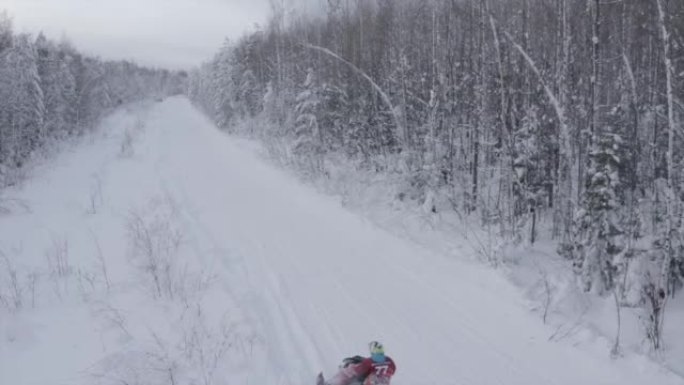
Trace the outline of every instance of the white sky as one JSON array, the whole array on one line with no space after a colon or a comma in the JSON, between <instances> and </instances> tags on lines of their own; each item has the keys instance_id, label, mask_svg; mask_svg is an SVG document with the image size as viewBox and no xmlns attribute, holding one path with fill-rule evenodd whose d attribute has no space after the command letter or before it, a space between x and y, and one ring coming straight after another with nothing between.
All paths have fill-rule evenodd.
<instances>
[{"instance_id":1,"label":"white sky","mask_svg":"<svg viewBox=\"0 0 684 385\"><path fill-rule=\"evenodd\" d=\"M15 31L36 33L42 30L48 37L58 40L65 36L82 52L108 59L129 59L145 65L163 67L173 69L188 68L210 58L222 44L225 37L237 38L247 31L253 30L256 23L264 24L270 15L269 0L0 0L0 10L7 10L14 20Z\"/></svg>"}]
</instances>

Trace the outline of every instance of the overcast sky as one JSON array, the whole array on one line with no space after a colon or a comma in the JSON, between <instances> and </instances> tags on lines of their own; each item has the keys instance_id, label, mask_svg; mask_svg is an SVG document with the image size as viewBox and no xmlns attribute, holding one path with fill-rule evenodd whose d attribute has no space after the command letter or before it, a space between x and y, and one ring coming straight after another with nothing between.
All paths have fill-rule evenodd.
<instances>
[{"instance_id":1,"label":"overcast sky","mask_svg":"<svg viewBox=\"0 0 684 385\"><path fill-rule=\"evenodd\" d=\"M50 37L57 40L65 35L80 51L110 59L131 59L143 64L175 69L192 67L211 57L221 45L225 37L236 38L246 31L253 30L256 23L263 25L270 15L269 0L0 0L0 10L6 9L14 20L15 31L36 33L42 30Z\"/></svg>"}]
</instances>

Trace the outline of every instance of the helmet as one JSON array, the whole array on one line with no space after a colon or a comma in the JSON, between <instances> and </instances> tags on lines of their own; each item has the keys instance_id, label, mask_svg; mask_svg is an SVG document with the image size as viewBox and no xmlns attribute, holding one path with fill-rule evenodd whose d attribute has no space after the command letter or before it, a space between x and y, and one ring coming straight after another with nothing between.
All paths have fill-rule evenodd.
<instances>
[{"instance_id":1,"label":"helmet","mask_svg":"<svg viewBox=\"0 0 684 385\"><path fill-rule=\"evenodd\" d=\"M385 361L384 347L381 343L376 341L373 341L369 343L369 349L371 357L372 360L377 363L381 363Z\"/></svg>"}]
</instances>

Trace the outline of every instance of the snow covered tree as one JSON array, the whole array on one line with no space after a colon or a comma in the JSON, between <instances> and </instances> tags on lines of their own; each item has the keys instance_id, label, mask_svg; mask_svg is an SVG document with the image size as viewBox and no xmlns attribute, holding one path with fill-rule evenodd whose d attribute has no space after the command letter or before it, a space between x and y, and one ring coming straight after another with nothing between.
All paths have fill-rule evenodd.
<instances>
[{"instance_id":1,"label":"snow covered tree","mask_svg":"<svg viewBox=\"0 0 684 385\"><path fill-rule=\"evenodd\" d=\"M6 11L0 11L0 54L7 49L12 45L13 37L12 19L9 16Z\"/></svg>"},{"instance_id":2,"label":"snow covered tree","mask_svg":"<svg viewBox=\"0 0 684 385\"><path fill-rule=\"evenodd\" d=\"M618 216L620 203L618 199L617 192L620 187L620 181L618 173L620 162L618 152L621 140L618 135L611 133L603 133L596 141L590 153L591 164L587 172L587 180L581 209L578 214L576 234L576 250L573 256L573 263L581 278L584 290L596 292L600 294L609 293L615 286L615 280L620 266L616 265L617 258L624 251L623 232Z\"/></svg>"},{"instance_id":3,"label":"snow covered tree","mask_svg":"<svg viewBox=\"0 0 684 385\"><path fill-rule=\"evenodd\" d=\"M263 97L263 110L262 112L267 122L274 123L278 121L278 116L277 96L275 91L273 87L273 83L269 82L266 87L266 91Z\"/></svg>"},{"instance_id":4,"label":"snow covered tree","mask_svg":"<svg viewBox=\"0 0 684 385\"><path fill-rule=\"evenodd\" d=\"M28 35L20 35L15 39L13 44L3 56L0 77L0 87L3 91L2 105L1 109L3 118L0 122L3 130L0 140L5 143L3 151L4 161L15 167L20 167L34 149L38 147L44 138L44 120L45 110L43 92L41 88L37 62L37 53Z\"/></svg>"},{"instance_id":5,"label":"snow covered tree","mask_svg":"<svg viewBox=\"0 0 684 385\"><path fill-rule=\"evenodd\" d=\"M297 95L295 111L296 117L294 131L295 138L293 152L299 157L307 160L308 166L312 172L320 171L321 165L322 141L320 135L319 120L320 96L315 73L313 69L309 67L304 85L304 89Z\"/></svg>"},{"instance_id":6,"label":"snow covered tree","mask_svg":"<svg viewBox=\"0 0 684 385\"><path fill-rule=\"evenodd\" d=\"M214 75L211 87L214 99L214 112L218 126L225 129L229 128L230 124L236 113L235 102L235 89L234 72L235 68L234 57L229 41L226 41L221 49L210 65L214 67L213 72Z\"/></svg>"},{"instance_id":7,"label":"snow covered tree","mask_svg":"<svg viewBox=\"0 0 684 385\"><path fill-rule=\"evenodd\" d=\"M340 148L343 144L343 140L344 132L347 127L348 99L346 91L342 88L329 83L322 84L321 91L321 113L320 126L324 132L321 133L323 146L328 150L332 150Z\"/></svg>"},{"instance_id":8,"label":"snow covered tree","mask_svg":"<svg viewBox=\"0 0 684 385\"><path fill-rule=\"evenodd\" d=\"M516 200L514 204L514 216L519 217L525 217L528 213L531 217L530 236L530 243L534 243L536 239L536 215L543 191L544 180L540 166L541 144L539 143L541 131L541 124L539 116L539 109L535 106L531 106L526 113L521 122L520 128L514 133L514 152L513 167L516 177L513 189Z\"/></svg>"},{"instance_id":9,"label":"snow covered tree","mask_svg":"<svg viewBox=\"0 0 684 385\"><path fill-rule=\"evenodd\" d=\"M239 100L242 107L242 113L244 117L254 118L261 109L261 100L257 82L254 73L251 69L247 69L241 75L238 93Z\"/></svg>"},{"instance_id":10,"label":"snow covered tree","mask_svg":"<svg viewBox=\"0 0 684 385\"><path fill-rule=\"evenodd\" d=\"M124 82L120 74L120 65L109 63L103 66L93 59L85 58L76 54L71 62L71 70L74 75L76 102L74 107L75 115L73 133L79 133L94 124L107 109L117 105L123 104L124 100L129 100L128 92L124 90L128 86L128 82ZM112 83L114 85L113 89L109 88Z\"/></svg>"},{"instance_id":11,"label":"snow covered tree","mask_svg":"<svg viewBox=\"0 0 684 385\"><path fill-rule=\"evenodd\" d=\"M216 120L218 125L221 121L217 116L217 93L214 81L215 75L213 68L215 63L204 63L199 69L191 71L188 77L188 81L186 93L197 106L206 114Z\"/></svg>"},{"instance_id":12,"label":"snow covered tree","mask_svg":"<svg viewBox=\"0 0 684 385\"><path fill-rule=\"evenodd\" d=\"M38 70L44 95L45 105L45 130L49 136L62 138L67 136L72 127L75 113L74 108L76 101L76 83L68 65L71 59L68 50L61 50L46 39L44 35L40 34L36 41L38 56Z\"/></svg>"}]
</instances>

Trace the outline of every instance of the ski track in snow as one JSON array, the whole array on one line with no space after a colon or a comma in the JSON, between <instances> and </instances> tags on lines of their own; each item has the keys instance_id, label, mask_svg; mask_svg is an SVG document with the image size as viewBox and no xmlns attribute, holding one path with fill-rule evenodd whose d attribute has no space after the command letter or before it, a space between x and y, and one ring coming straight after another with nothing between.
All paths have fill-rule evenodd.
<instances>
[{"instance_id":1,"label":"ski track in snow","mask_svg":"<svg viewBox=\"0 0 684 385\"><path fill-rule=\"evenodd\" d=\"M186 240L203 265L217 275L226 295L237 301L263 342L264 357L252 361L246 369L250 384L311 385L320 369L331 376L342 357L365 352L367 342L376 339L382 341L398 366L394 385L607 385L684 384L683 380L640 356L611 361L606 344L590 341L581 346L572 346L569 341L548 342L551 331L526 309L521 293L496 272L477 264L449 259L389 233L342 208L333 198L323 196L263 161L254 151L219 131L184 98L176 97L155 105L145 116L145 131L137 138L135 166L86 148L97 162L70 165L73 180L54 180L56 184L88 179L96 170L123 168L137 173L136 186L113 187L106 179L103 183L105 194L129 193L129 201L143 202L151 191L162 191L179 206ZM125 202L109 210L127 210ZM0 364L0 372L13 368ZM45 207L46 211L69 209Z\"/></svg>"}]
</instances>

